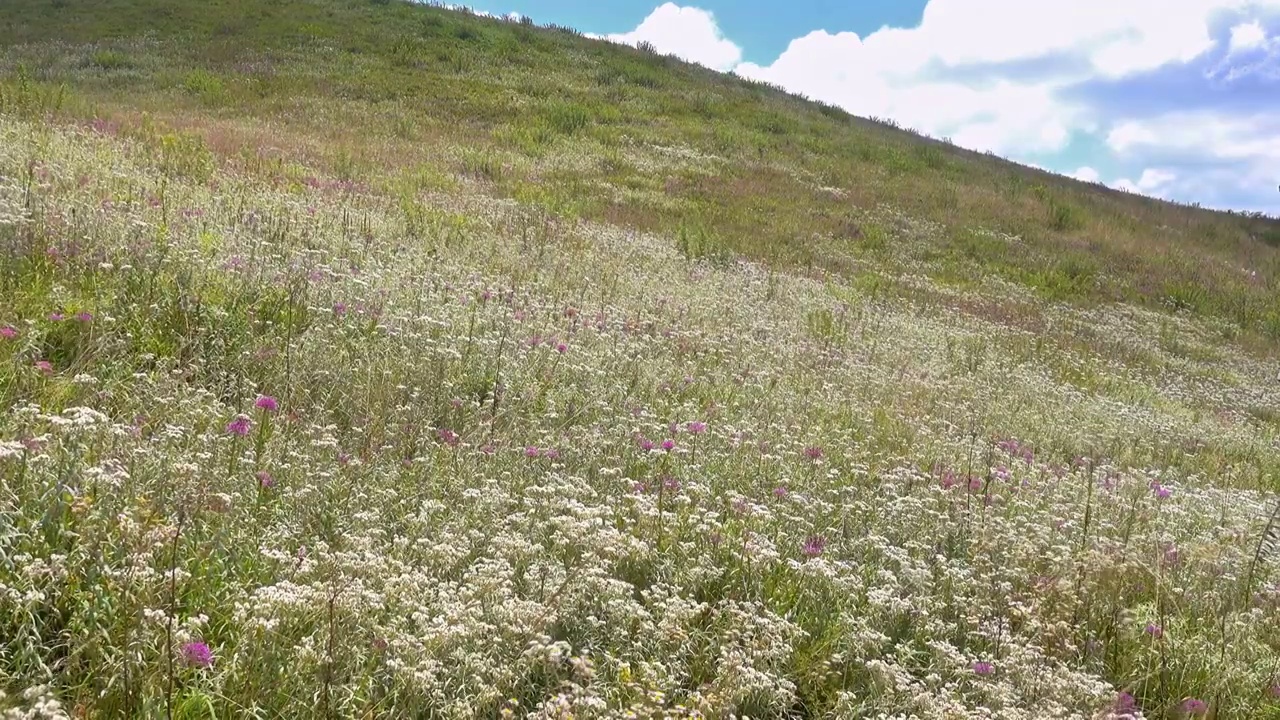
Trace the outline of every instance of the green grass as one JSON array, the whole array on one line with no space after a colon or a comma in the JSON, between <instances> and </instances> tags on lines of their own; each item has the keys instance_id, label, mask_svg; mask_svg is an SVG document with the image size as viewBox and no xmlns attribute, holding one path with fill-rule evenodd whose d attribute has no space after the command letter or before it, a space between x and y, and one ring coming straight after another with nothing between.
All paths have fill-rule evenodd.
<instances>
[{"instance_id":1,"label":"green grass","mask_svg":"<svg viewBox=\"0 0 1280 720\"><path fill-rule=\"evenodd\" d=\"M1099 718L1128 692L1147 718L1183 718L1186 698L1203 699L1217 718L1277 716L1280 556L1265 532L1280 486L1280 252L1277 221L1147 200L1004 162L656 54L589 40L565 29L493 20L403 2L106 0L84 4L12 0L0 6L0 710L56 702L69 717L750 717ZM212 665L192 661L191 642L208 644Z\"/></svg>"}]
</instances>

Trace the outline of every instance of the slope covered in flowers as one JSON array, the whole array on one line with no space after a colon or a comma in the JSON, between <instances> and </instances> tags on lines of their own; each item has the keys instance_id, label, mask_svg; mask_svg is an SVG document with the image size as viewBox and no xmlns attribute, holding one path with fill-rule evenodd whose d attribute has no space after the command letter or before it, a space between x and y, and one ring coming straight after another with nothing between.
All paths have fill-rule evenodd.
<instances>
[{"instance_id":1,"label":"slope covered in flowers","mask_svg":"<svg viewBox=\"0 0 1280 720\"><path fill-rule=\"evenodd\" d=\"M920 161L933 175L884 170L883 198L854 178L808 167L794 145L861 138L764 132L733 135L718 156L688 127L633 121L627 140L610 139L622 118L559 134L495 121L483 94L430 96L431 108L485 120L517 153L466 136L413 137L436 119L381 100L360 105L327 45L239 70L259 85L222 87L214 74L185 73L179 96L148 87L179 61L157 40L90 46L108 0L63 27L65 42L41 44L32 19L0 57L4 73L21 57L49 60L0 79L0 710L5 717L360 718L1280 718L1280 528L1274 519L1280 452L1280 366L1271 330L1277 255L1261 243L1234 244L1240 218L1100 196L1060 194L1095 214L1051 237L997 228L1014 213L1041 223L1040 206L1016 195L945 225L933 211L961 199L950 184L918 202L911 183L967 178L966 203L1000 173L907 146L867 163ZM678 107L687 78L671 68L634 97ZM337 78L330 97L300 98L279 88L322 70ZM323 1L262 9L262 28L294 6L309 8L308 33L324 34ZM1083 256L1160 248L1094 272ZM433 11L459 39L498 31ZM536 73L508 68L500 80L528 91ZM229 9L210 3L182 8L192 22ZM455 55L450 84L474 81ZM400 121L416 144L382 132ZM790 117L745 104L771 124Z\"/></svg>"},{"instance_id":2,"label":"slope covered in flowers","mask_svg":"<svg viewBox=\"0 0 1280 720\"><path fill-rule=\"evenodd\" d=\"M1277 405L1277 364L1204 342L1204 327L1120 305L1080 310L1038 302L1011 285L955 297L919 279L919 293L888 297L871 282L779 274L745 261L688 261L668 238L567 221L472 192L422 196L414 224L386 198L320 181L292 188L221 170L200 182L165 173L138 142L88 127L46 125L5 116L0 122L0 214L5 260L0 275L0 390L7 404L0 425L0 675L20 716L140 716L433 717L1093 717L1102 712L1169 718L1211 707L1218 717L1262 717L1277 711L1280 573L1254 556L1269 504L1259 473L1276 466L1276 429L1239 409ZM967 311L976 302L1033 308L1045 327L1075 328L1125 352L1077 347Z\"/></svg>"}]
</instances>

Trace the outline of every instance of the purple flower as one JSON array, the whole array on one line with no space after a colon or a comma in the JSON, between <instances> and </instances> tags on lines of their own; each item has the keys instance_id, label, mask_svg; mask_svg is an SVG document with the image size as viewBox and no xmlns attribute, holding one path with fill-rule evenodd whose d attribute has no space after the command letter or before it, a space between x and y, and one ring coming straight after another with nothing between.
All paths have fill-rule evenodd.
<instances>
[{"instance_id":1,"label":"purple flower","mask_svg":"<svg viewBox=\"0 0 1280 720\"><path fill-rule=\"evenodd\" d=\"M55 322L62 321L65 317L64 313L59 312L55 312L49 314L48 319Z\"/></svg>"},{"instance_id":2,"label":"purple flower","mask_svg":"<svg viewBox=\"0 0 1280 720\"><path fill-rule=\"evenodd\" d=\"M1195 698L1188 698L1183 701L1181 706L1184 712L1190 715L1202 715L1207 712L1208 706L1205 701Z\"/></svg>"},{"instance_id":3,"label":"purple flower","mask_svg":"<svg viewBox=\"0 0 1280 720\"><path fill-rule=\"evenodd\" d=\"M333 313L336 317L341 317L345 315L347 311L347 307L345 303L339 303L334 304L332 309Z\"/></svg>"},{"instance_id":4,"label":"purple flower","mask_svg":"<svg viewBox=\"0 0 1280 720\"><path fill-rule=\"evenodd\" d=\"M817 446L809 446L803 451L805 458L812 460L819 460L824 456L824 452L822 448Z\"/></svg>"},{"instance_id":5,"label":"purple flower","mask_svg":"<svg viewBox=\"0 0 1280 720\"><path fill-rule=\"evenodd\" d=\"M559 450L552 448L543 450L543 456L547 458L552 460L559 459L560 455Z\"/></svg>"},{"instance_id":6,"label":"purple flower","mask_svg":"<svg viewBox=\"0 0 1280 720\"><path fill-rule=\"evenodd\" d=\"M661 446L664 451L671 452L675 447L675 443L673 439L667 439L662 442Z\"/></svg>"},{"instance_id":7,"label":"purple flower","mask_svg":"<svg viewBox=\"0 0 1280 720\"><path fill-rule=\"evenodd\" d=\"M76 320L83 322L90 322L93 318L92 314L86 311L82 311L75 316Z\"/></svg>"},{"instance_id":8,"label":"purple flower","mask_svg":"<svg viewBox=\"0 0 1280 720\"><path fill-rule=\"evenodd\" d=\"M823 537L816 535L810 535L804 542L802 549L802 553L807 557L815 557L821 554L825 550L826 541Z\"/></svg>"},{"instance_id":9,"label":"purple flower","mask_svg":"<svg viewBox=\"0 0 1280 720\"><path fill-rule=\"evenodd\" d=\"M1144 629L1145 633L1152 636L1155 639L1161 639L1163 636L1163 628L1159 625L1150 622Z\"/></svg>"},{"instance_id":10,"label":"purple flower","mask_svg":"<svg viewBox=\"0 0 1280 720\"><path fill-rule=\"evenodd\" d=\"M567 350L567 346L564 342L556 344L556 348L557 353L564 354Z\"/></svg>"},{"instance_id":11,"label":"purple flower","mask_svg":"<svg viewBox=\"0 0 1280 720\"><path fill-rule=\"evenodd\" d=\"M527 446L524 451L525 456L528 458L537 458L540 454L540 450L535 446Z\"/></svg>"},{"instance_id":12,"label":"purple flower","mask_svg":"<svg viewBox=\"0 0 1280 720\"><path fill-rule=\"evenodd\" d=\"M1170 489L1157 482L1152 482L1149 486L1158 499L1164 499L1170 497L1171 493Z\"/></svg>"},{"instance_id":13,"label":"purple flower","mask_svg":"<svg viewBox=\"0 0 1280 720\"><path fill-rule=\"evenodd\" d=\"M181 648L181 657L187 664L194 667L203 668L210 666L213 661L213 654L210 648L206 643L198 641L194 641L183 644Z\"/></svg>"},{"instance_id":14,"label":"purple flower","mask_svg":"<svg viewBox=\"0 0 1280 720\"><path fill-rule=\"evenodd\" d=\"M707 426L705 422L698 421L694 421L687 424L687 429L690 434L698 435L704 433L706 430Z\"/></svg>"},{"instance_id":15,"label":"purple flower","mask_svg":"<svg viewBox=\"0 0 1280 720\"><path fill-rule=\"evenodd\" d=\"M454 447L458 445L460 441L460 436L450 429L446 428L441 428L436 431L438 439L450 447Z\"/></svg>"},{"instance_id":16,"label":"purple flower","mask_svg":"<svg viewBox=\"0 0 1280 720\"><path fill-rule=\"evenodd\" d=\"M276 412L279 408L278 402L276 398L272 396L264 396L266 395L257 397L255 403L255 407L268 412Z\"/></svg>"},{"instance_id":17,"label":"purple flower","mask_svg":"<svg viewBox=\"0 0 1280 720\"><path fill-rule=\"evenodd\" d=\"M654 442L646 438L641 437L638 441L638 445L642 451L649 451L653 450L655 446Z\"/></svg>"},{"instance_id":18,"label":"purple flower","mask_svg":"<svg viewBox=\"0 0 1280 720\"><path fill-rule=\"evenodd\" d=\"M263 470L257 472L255 475L261 488L267 489L273 486L275 481L269 472Z\"/></svg>"},{"instance_id":19,"label":"purple flower","mask_svg":"<svg viewBox=\"0 0 1280 720\"><path fill-rule=\"evenodd\" d=\"M1113 714L1120 715L1133 714L1139 709L1136 700L1132 694L1126 691L1122 691L1117 696L1112 708Z\"/></svg>"},{"instance_id":20,"label":"purple flower","mask_svg":"<svg viewBox=\"0 0 1280 720\"><path fill-rule=\"evenodd\" d=\"M773 494L775 498L780 500L785 498L789 495L789 490L784 486L780 486L773 489Z\"/></svg>"},{"instance_id":21,"label":"purple flower","mask_svg":"<svg viewBox=\"0 0 1280 720\"><path fill-rule=\"evenodd\" d=\"M984 661L973 662L972 669L975 674L981 676L990 676L994 671L994 666L992 663Z\"/></svg>"},{"instance_id":22,"label":"purple flower","mask_svg":"<svg viewBox=\"0 0 1280 720\"><path fill-rule=\"evenodd\" d=\"M0 326L0 338L11 339L18 337L18 331L13 327L9 325Z\"/></svg>"},{"instance_id":23,"label":"purple flower","mask_svg":"<svg viewBox=\"0 0 1280 720\"><path fill-rule=\"evenodd\" d=\"M667 477L663 478L662 485L663 489L669 492L677 493L681 490L682 486L679 480L673 477Z\"/></svg>"},{"instance_id":24,"label":"purple flower","mask_svg":"<svg viewBox=\"0 0 1280 720\"><path fill-rule=\"evenodd\" d=\"M34 363L35 368L44 374L48 375L53 373L53 367L50 361L44 360L39 360Z\"/></svg>"},{"instance_id":25,"label":"purple flower","mask_svg":"<svg viewBox=\"0 0 1280 720\"><path fill-rule=\"evenodd\" d=\"M243 414L239 414L230 422L226 425L226 433L242 437L248 434L252 423L249 417Z\"/></svg>"}]
</instances>

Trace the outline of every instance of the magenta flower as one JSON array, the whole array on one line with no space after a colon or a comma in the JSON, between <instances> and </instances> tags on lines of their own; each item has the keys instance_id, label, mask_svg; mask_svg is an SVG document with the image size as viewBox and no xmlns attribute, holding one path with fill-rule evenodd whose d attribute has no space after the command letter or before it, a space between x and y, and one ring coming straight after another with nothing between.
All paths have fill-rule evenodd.
<instances>
[{"instance_id":1,"label":"magenta flower","mask_svg":"<svg viewBox=\"0 0 1280 720\"><path fill-rule=\"evenodd\" d=\"M35 368L42 373L48 375L53 374L53 367L50 361L44 360L39 360L34 363Z\"/></svg>"},{"instance_id":2,"label":"magenta flower","mask_svg":"<svg viewBox=\"0 0 1280 720\"><path fill-rule=\"evenodd\" d=\"M255 407L268 412L274 412L278 411L279 407L277 399L272 396L264 396L266 395L257 397L255 403Z\"/></svg>"},{"instance_id":3,"label":"magenta flower","mask_svg":"<svg viewBox=\"0 0 1280 720\"><path fill-rule=\"evenodd\" d=\"M567 350L567 345L564 343L558 343L556 346L557 353L564 354Z\"/></svg>"},{"instance_id":4,"label":"magenta flower","mask_svg":"<svg viewBox=\"0 0 1280 720\"><path fill-rule=\"evenodd\" d=\"M239 413L226 427L226 433L242 437L248 435L252 422L248 416Z\"/></svg>"},{"instance_id":5,"label":"magenta flower","mask_svg":"<svg viewBox=\"0 0 1280 720\"><path fill-rule=\"evenodd\" d=\"M64 313L58 312L52 312L48 317L49 320L55 322L62 321L65 317Z\"/></svg>"},{"instance_id":6,"label":"magenta flower","mask_svg":"<svg viewBox=\"0 0 1280 720\"><path fill-rule=\"evenodd\" d=\"M1132 715L1139 709L1135 697L1130 693L1126 691L1122 691L1117 696L1112 708L1113 714L1120 715Z\"/></svg>"},{"instance_id":7,"label":"magenta flower","mask_svg":"<svg viewBox=\"0 0 1280 720\"><path fill-rule=\"evenodd\" d=\"M527 446L524 451L525 456L528 458L535 458L539 457L540 452L538 448L534 446Z\"/></svg>"},{"instance_id":8,"label":"magenta flower","mask_svg":"<svg viewBox=\"0 0 1280 720\"><path fill-rule=\"evenodd\" d=\"M1183 711L1190 715L1202 715L1207 712L1208 706L1205 701L1195 698L1188 698L1183 701L1182 706Z\"/></svg>"},{"instance_id":9,"label":"magenta flower","mask_svg":"<svg viewBox=\"0 0 1280 720\"><path fill-rule=\"evenodd\" d=\"M556 449L552 448L543 450L543 456L547 458L552 460L559 459L561 453Z\"/></svg>"},{"instance_id":10,"label":"magenta flower","mask_svg":"<svg viewBox=\"0 0 1280 720\"><path fill-rule=\"evenodd\" d=\"M18 331L13 327L9 325L0 326L0 338L11 339L18 337Z\"/></svg>"},{"instance_id":11,"label":"magenta flower","mask_svg":"<svg viewBox=\"0 0 1280 720\"><path fill-rule=\"evenodd\" d=\"M261 488L266 489L272 487L275 482L273 478L269 472L263 470L257 472L255 475Z\"/></svg>"},{"instance_id":12,"label":"magenta flower","mask_svg":"<svg viewBox=\"0 0 1280 720\"><path fill-rule=\"evenodd\" d=\"M780 486L773 489L773 494L775 498L780 500L785 498L789 495L789 490L784 486Z\"/></svg>"},{"instance_id":13,"label":"magenta flower","mask_svg":"<svg viewBox=\"0 0 1280 720\"><path fill-rule=\"evenodd\" d=\"M82 311L75 316L76 320L80 322L90 322L93 318L92 314L86 311Z\"/></svg>"},{"instance_id":14,"label":"magenta flower","mask_svg":"<svg viewBox=\"0 0 1280 720\"><path fill-rule=\"evenodd\" d=\"M802 547L802 553L807 557L815 557L821 554L825 550L826 541L823 537L816 535L812 535L806 539Z\"/></svg>"},{"instance_id":15,"label":"magenta flower","mask_svg":"<svg viewBox=\"0 0 1280 720\"><path fill-rule=\"evenodd\" d=\"M460 441L460 436L449 428L441 428L436 431L438 439L450 447L454 447L458 445Z\"/></svg>"},{"instance_id":16,"label":"magenta flower","mask_svg":"<svg viewBox=\"0 0 1280 720\"><path fill-rule=\"evenodd\" d=\"M181 657L187 664L194 667L203 668L210 666L213 661L213 654L211 649L206 643L198 641L194 641L183 644L181 648Z\"/></svg>"},{"instance_id":17,"label":"magenta flower","mask_svg":"<svg viewBox=\"0 0 1280 720\"><path fill-rule=\"evenodd\" d=\"M345 315L347 311L347 307L345 303L335 303L332 308L333 314L337 317L341 317Z\"/></svg>"},{"instance_id":18,"label":"magenta flower","mask_svg":"<svg viewBox=\"0 0 1280 720\"><path fill-rule=\"evenodd\" d=\"M823 448L816 446L805 447L804 454L805 457L811 460L820 460L824 455Z\"/></svg>"},{"instance_id":19,"label":"magenta flower","mask_svg":"<svg viewBox=\"0 0 1280 720\"><path fill-rule=\"evenodd\" d=\"M1149 486L1158 499L1164 499L1170 497L1171 493L1170 489L1157 482L1152 482Z\"/></svg>"},{"instance_id":20,"label":"magenta flower","mask_svg":"<svg viewBox=\"0 0 1280 720\"><path fill-rule=\"evenodd\" d=\"M993 674L995 668L992 663L984 661L978 661L973 664L972 669L975 674L981 676L988 676Z\"/></svg>"},{"instance_id":21,"label":"magenta flower","mask_svg":"<svg viewBox=\"0 0 1280 720\"><path fill-rule=\"evenodd\" d=\"M1159 625L1150 622L1144 629L1145 633L1152 636L1155 639L1161 639L1163 636L1163 628Z\"/></svg>"},{"instance_id":22,"label":"magenta flower","mask_svg":"<svg viewBox=\"0 0 1280 720\"><path fill-rule=\"evenodd\" d=\"M679 480L673 477L665 477L662 482L663 489L668 492L677 493L681 490L682 486Z\"/></svg>"},{"instance_id":23,"label":"magenta flower","mask_svg":"<svg viewBox=\"0 0 1280 720\"><path fill-rule=\"evenodd\" d=\"M642 437L638 439L638 444L641 450L646 451L650 451L654 449L656 443L646 438Z\"/></svg>"},{"instance_id":24,"label":"magenta flower","mask_svg":"<svg viewBox=\"0 0 1280 720\"><path fill-rule=\"evenodd\" d=\"M697 435L704 433L706 430L707 426L705 422L698 421L694 421L687 424L687 429L690 434Z\"/></svg>"},{"instance_id":25,"label":"magenta flower","mask_svg":"<svg viewBox=\"0 0 1280 720\"><path fill-rule=\"evenodd\" d=\"M661 446L664 451L671 452L675 447L675 441L671 439L667 439L662 442Z\"/></svg>"}]
</instances>

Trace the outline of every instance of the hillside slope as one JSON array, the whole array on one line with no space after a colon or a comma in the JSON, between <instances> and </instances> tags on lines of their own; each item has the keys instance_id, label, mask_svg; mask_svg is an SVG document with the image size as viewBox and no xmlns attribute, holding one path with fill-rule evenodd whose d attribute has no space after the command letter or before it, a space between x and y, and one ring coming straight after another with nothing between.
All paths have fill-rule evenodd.
<instances>
[{"instance_id":1,"label":"hillside slope","mask_svg":"<svg viewBox=\"0 0 1280 720\"><path fill-rule=\"evenodd\" d=\"M1277 222L1150 201L981 156L696 67L557 30L405 4L306 0L210 2L8 0L0 13L0 703L43 717L574 717L1269 718L1280 712L1280 519L1280 252Z\"/></svg>"}]
</instances>

